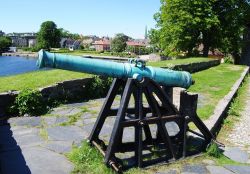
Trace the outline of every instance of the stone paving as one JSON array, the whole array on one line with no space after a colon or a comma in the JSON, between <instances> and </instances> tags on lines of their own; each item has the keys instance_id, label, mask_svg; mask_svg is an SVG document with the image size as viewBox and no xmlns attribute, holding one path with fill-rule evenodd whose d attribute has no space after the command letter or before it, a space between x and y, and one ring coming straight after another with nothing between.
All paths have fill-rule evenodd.
<instances>
[{"instance_id":1,"label":"stone paving","mask_svg":"<svg viewBox=\"0 0 250 174\"><path fill-rule=\"evenodd\" d=\"M244 110L241 114L241 116L239 122L236 123L236 125L226 140L230 142L244 150L247 150L250 155L250 83L249 81L248 87L248 91L246 94L246 101L245 106L246 106Z\"/></svg>"},{"instance_id":2,"label":"stone paving","mask_svg":"<svg viewBox=\"0 0 250 174\"><path fill-rule=\"evenodd\" d=\"M80 145L81 141L86 139L90 133L104 99L99 99L88 102L64 105L54 109L51 113L41 117L24 117L12 118L8 120L9 124L0 126L0 174L24 174L28 173L37 174L67 174L71 172L73 168L72 163L64 155L71 150L73 145ZM196 164L186 164L180 169L174 169L163 171L157 171L158 174L173 174L177 173L188 174L229 174L233 173L240 174L250 173L250 166L236 166L232 165L220 166L216 166L214 161L208 160L204 160L203 162ZM249 156L246 156L246 152L238 149L229 149L228 153L233 155L237 154L237 159L244 160L240 162L249 162ZM114 123L114 119L111 118L107 119L108 126L101 131L101 135L106 140L108 140L112 130L112 126ZM133 129L127 129L125 130L123 142L134 137L131 137ZM242 134L241 139L248 139L247 135L239 131L237 134ZM174 133L175 126L174 128L169 125L168 131ZM114 107L118 106L120 100L115 100ZM70 122L72 117L76 117L77 119L74 123ZM238 155L241 151L243 154ZM250 140L245 142L249 143Z\"/></svg>"}]
</instances>

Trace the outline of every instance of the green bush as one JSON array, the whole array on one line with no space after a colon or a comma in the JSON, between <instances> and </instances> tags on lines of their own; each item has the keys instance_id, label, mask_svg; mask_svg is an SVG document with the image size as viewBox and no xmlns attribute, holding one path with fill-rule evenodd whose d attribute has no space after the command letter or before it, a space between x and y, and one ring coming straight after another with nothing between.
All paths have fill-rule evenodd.
<instances>
[{"instance_id":1,"label":"green bush","mask_svg":"<svg viewBox=\"0 0 250 174\"><path fill-rule=\"evenodd\" d=\"M18 111L20 115L28 114L31 115L38 115L42 114L46 112L46 106L44 101L40 92L36 90L25 89L20 92L16 98L15 101L13 108L16 108Z\"/></svg>"},{"instance_id":2,"label":"green bush","mask_svg":"<svg viewBox=\"0 0 250 174\"><path fill-rule=\"evenodd\" d=\"M232 57L230 56L226 56L228 57L224 57L224 63L230 64L234 64L234 61Z\"/></svg>"},{"instance_id":3,"label":"green bush","mask_svg":"<svg viewBox=\"0 0 250 174\"><path fill-rule=\"evenodd\" d=\"M221 156L221 151L218 146L213 140L208 146L206 150L208 155L213 157L218 158Z\"/></svg>"},{"instance_id":4,"label":"green bush","mask_svg":"<svg viewBox=\"0 0 250 174\"><path fill-rule=\"evenodd\" d=\"M95 98L105 97L107 93L112 82L112 78L106 77L94 76L86 85L86 98L90 99Z\"/></svg>"}]
</instances>

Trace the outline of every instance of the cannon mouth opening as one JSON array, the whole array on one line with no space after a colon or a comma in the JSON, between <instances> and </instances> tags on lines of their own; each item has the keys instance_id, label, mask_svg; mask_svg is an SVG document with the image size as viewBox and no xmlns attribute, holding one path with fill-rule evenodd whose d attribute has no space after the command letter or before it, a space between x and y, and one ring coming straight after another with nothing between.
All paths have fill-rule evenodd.
<instances>
[{"instance_id":1,"label":"cannon mouth opening","mask_svg":"<svg viewBox=\"0 0 250 174\"><path fill-rule=\"evenodd\" d=\"M45 67L44 56L45 56L44 51L42 48L38 53L38 59L36 63L36 66L40 69Z\"/></svg>"}]
</instances>

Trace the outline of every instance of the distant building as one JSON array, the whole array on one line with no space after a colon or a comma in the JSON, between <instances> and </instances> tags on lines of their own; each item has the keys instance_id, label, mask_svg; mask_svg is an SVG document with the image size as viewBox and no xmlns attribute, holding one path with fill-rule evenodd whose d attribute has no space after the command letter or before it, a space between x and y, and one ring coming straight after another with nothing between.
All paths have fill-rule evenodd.
<instances>
[{"instance_id":1,"label":"distant building","mask_svg":"<svg viewBox=\"0 0 250 174\"><path fill-rule=\"evenodd\" d=\"M68 48L68 49L73 51L74 50L79 49L81 44L81 40L76 40L68 38L62 38L60 42L61 49L62 48Z\"/></svg>"},{"instance_id":2,"label":"distant building","mask_svg":"<svg viewBox=\"0 0 250 174\"><path fill-rule=\"evenodd\" d=\"M20 37L11 37L12 41L12 46L15 47L27 47L28 45L28 40L26 38Z\"/></svg>"},{"instance_id":3,"label":"distant building","mask_svg":"<svg viewBox=\"0 0 250 174\"><path fill-rule=\"evenodd\" d=\"M36 33L9 33L5 35L9 37L12 39L12 47L34 47L36 44Z\"/></svg>"},{"instance_id":4,"label":"distant building","mask_svg":"<svg viewBox=\"0 0 250 174\"><path fill-rule=\"evenodd\" d=\"M93 44L95 47L96 51L110 51L111 49L111 40L107 38L104 38L100 40L94 42Z\"/></svg>"},{"instance_id":5,"label":"distant building","mask_svg":"<svg viewBox=\"0 0 250 174\"><path fill-rule=\"evenodd\" d=\"M83 39L81 44L85 47L89 47L96 41L97 41L101 39L99 37L90 35L91 36L85 36L84 39Z\"/></svg>"}]
</instances>

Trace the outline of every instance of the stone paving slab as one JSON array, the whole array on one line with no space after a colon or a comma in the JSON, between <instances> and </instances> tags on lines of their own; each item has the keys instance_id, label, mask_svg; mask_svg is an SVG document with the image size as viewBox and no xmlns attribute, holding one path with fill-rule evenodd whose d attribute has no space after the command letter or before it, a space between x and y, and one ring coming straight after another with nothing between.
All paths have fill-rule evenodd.
<instances>
[{"instance_id":1,"label":"stone paving slab","mask_svg":"<svg viewBox=\"0 0 250 174\"><path fill-rule=\"evenodd\" d=\"M81 109L77 108L59 108L61 107L53 109L53 111L49 114L54 115L55 115L62 116L60 115L66 116L73 115L81 112Z\"/></svg>"},{"instance_id":2,"label":"stone paving slab","mask_svg":"<svg viewBox=\"0 0 250 174\"><path fill-rule=\"evenodd\" d=\"M41 119L42 121L41 117L18 117L16 118L10 118L8 122L12 125L19 126L35 127L39 126L41 123Z\"/></svg>"},{"instance_id":3,"label":"stone paving slab","mask_svg":"<svg viewBox=\"0 0 250 174\"><path fill-rule=\"evenodd\" d=\"M228 169L229 170L230 170L236 174L250 174L250 166L242 166L228 165L223 166Z\"/></svg>"},{"instance_id":4,"label":"stone paving slab","mask_svg":"<svg viewBox=\"0 0 250 174\"><path fill-rule=\"evenodd\" d=\"M185 174L189 173L198 174L207 174L208 172L205 166L203 165L184 165L182 169L182 173L184 174L185 172Z\"/></svg>"},{"instance_id":5,"label":"stone paving slab","mask_svg":"<svg viewBox=\"0 0 250 174\"><path fill-rule=\"evenodd\" d=\"M212 174L234 174L234 173L227 169L221 166L206 166L207 170Z\"/></svg>"},{"instance_id":6,"label":"stone paving slab","mask_svg":"<svg viewBox=\"0 0 250 174\"><path fill-rule=\"evenodd\" d=\"M168 171L164 172L166 171L162 172L157 172L154 174L178 174L177 170L170 170Z\"/></svg>"},{"instance_id":7,"label":"stone paving slab","mask_svg":"<svg viewBox=\"0 0 250 174\"><path fill-rule=\"evenodd\" d=\"M61 154L69 152L72 148L72 143L67 141L53 141L42 145L42 147L44 147L48 149L57 153L61 153Z\"/></svg>"},{"instance_id":8,"label":"stone paving slab","mask_svg":"<svg viewBox=\"0 0 250 174\"><path fill-rule=\"evenodd\" d=\"M230 158L230 159L240 163L247 163L247 162L249 158L249 156L247 152L240 149L241 148L235 147L226 147L224 152L223 153L226 157Z\"/></svg>"},{"instance_id":9,"label":"stone paving slab","mask_svg":"<svg viewBox=\"0 0 250 174\"><path fill-rule=\"evenodd\" d=\"M55 126L57 127L52 127L47 129L48 135L48 139L54 141L72 141L77 142L87 138L88 136L88 134L82 129L76 126Z\"/></svg>"},{"instance_id":10,"label":"stone paving slab","mask_svg":"<svg viewBox=\"0 0 250 174\"><path fill-rule=\"evenodd\" d=\"M72 171L73 167L73 165L67 160L65 156L51 151L45 148L39 147L30 147L32 148L27 148L23 150L23 154L25 158L26 162L30 169L32 173L33 174L68 174Z\"/></svg>"},{"instance_id":11,"label":"stone paving slab","mask_svg":"<svg viewBox=\"0 0 250 174\"><path fill-rule=\"evenodd\" d=\"M39 133L39 129L37 128L28 128L24 127L20 128L19 126L19 129L13 130L13 136L15 139L18 145L22 147L22 148L35 146L38 145L42 144L45 141L40 137Z\"/></svg>"}]
</instances>

